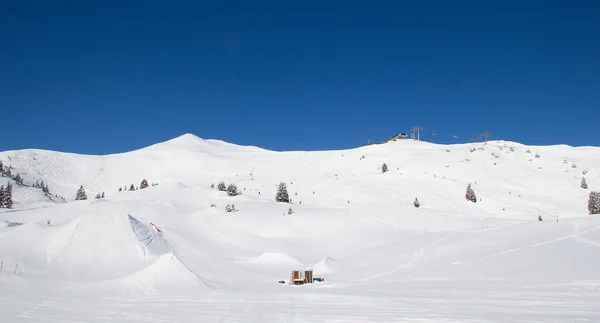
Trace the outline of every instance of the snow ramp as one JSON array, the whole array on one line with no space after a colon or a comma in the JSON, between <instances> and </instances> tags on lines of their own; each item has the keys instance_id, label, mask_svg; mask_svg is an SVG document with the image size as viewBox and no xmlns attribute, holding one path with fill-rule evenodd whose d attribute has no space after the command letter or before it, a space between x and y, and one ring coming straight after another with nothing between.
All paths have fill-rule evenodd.
<instances>
[{"instance_id":1,"label":"snow ramp","mask_svg":"<svg viewBox=\"0 0 600 323\"><path fill-rule=\"evenodd\" d=\"M144 294L157 292L173 287L190 287L207 285L207 281L199 275L189 270L174 254L171 247L161 234L150 225L142 222L131 215L98 213L81 215L71 221L59 226L47 227L39 227L37 230L46 235L45 258L44 260L54 277L65 280L87 282L93 285L119 287L137 291Z\"/></svg>"}]
</instances>

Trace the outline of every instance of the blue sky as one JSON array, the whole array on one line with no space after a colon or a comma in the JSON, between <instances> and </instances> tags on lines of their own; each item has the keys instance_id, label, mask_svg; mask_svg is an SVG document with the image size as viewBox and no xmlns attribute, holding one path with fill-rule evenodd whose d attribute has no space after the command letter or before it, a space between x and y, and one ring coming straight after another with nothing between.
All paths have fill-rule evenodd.
<instances>
[{"instance_id":1,"label":"blue sky","mask_svg":"<svg viewBox=\"0 0 600 323\"><path fill-rule=\"evenodd\" d=\"M34 148L97 154L121 152L139 148L186 133L277 150L315 150L357 147L370 140L380 140L419 124L424 128L422 139L445 143L469 141L469 136L489 130L497 138L532 144L600 145L597 129L600 112L600 9L599 1L370 1L356 2L334 1L148 1L24 1L0 2L0 105L1 109L0 150ZM427 136L427 131L436 131L436 137Z\"/></svg>"}]
</instances>

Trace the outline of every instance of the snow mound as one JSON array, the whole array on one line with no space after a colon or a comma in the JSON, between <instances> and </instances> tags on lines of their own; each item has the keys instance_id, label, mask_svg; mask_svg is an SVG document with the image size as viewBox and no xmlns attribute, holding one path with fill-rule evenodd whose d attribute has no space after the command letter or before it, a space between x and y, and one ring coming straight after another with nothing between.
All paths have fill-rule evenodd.
<instances>
[{"instance_id":1,"label":"snow mound","mask_svg":"<svg viewBox=\"0 0 600 323\"><path fill-rule=\"evenodd\" d=\"M127 292L139 295L156 295L166 293L178 293L185 289L199 291L209 286L207 280L197 275L184 266L171 252L160 256L151 264L137 272L118 279L114 282L125 288Z\"/></svg>"},{"instance_id":2,"label":"snow mound","mask_svg":"<svg viewBox=\"0 0 600 323\"><path fill-rule=\"evenodd\" d=\"M339 268L339 263L338 263L334 260L328 257L325 257L320 261L316 264L309 268L313 270L313 275L323 275L332 274L336 272Z\"/></svg>"},{"instance_id":3,"label":"snow mound","mask_svg":"<svg viewBox=\"0 0 600 323\"><path fill-rule=\"evenodd\" d=\"M273 267L284 266L294 266L299 265L302 263L294 258L284 253L266 252L257 257L249 259L248 263L252 265L267 266Z\"/></svg>"}]
</instances>

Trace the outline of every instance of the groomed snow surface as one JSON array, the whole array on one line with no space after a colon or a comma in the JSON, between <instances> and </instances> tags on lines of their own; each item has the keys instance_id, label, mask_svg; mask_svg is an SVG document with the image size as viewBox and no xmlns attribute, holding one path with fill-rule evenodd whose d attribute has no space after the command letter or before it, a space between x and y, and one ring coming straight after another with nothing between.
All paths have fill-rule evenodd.
<instances>
[{"instance_id":1,"label":"groomed snow surface","mask_svg":"<svg viewBox=\"0 0 600 323\"><path fill-rule=\"evenodd\" d=\"M442 145L406 140L342 151L298 152L276 152L186 135L133 152L104 156L80 155L38 150L0 152L0 159L25 178L25 184L44 179L52 193L65 196L67 203L55 202L36 189L14 186L14 209L0 209L0 322L481 322L600 322L600 216L587 214L588 192L600 189L600 148L559 146L529 147L517 143L497 141L458 145ZM309 269L325 281L301 286L287 285L292 269ZM209 187L220 182L235 183L242 194L234 197ZM285 181L293 204L274 201L277 185ZM138 186L143 178L160 185L137 191L118 192L119 187ZM477 204L465 200L465 189L470 182L477 197ZM85 187L89 200L73 201L80 184ZM579 187L584 169L589 190ZM236 212L225 212L226 204L235 204ZM99 191L107 194L106 199L93 199ZM386 163L390 171L381 174L381 164ZM412 206L416 196L422 206Z\"/></svg>"}]
</instances>

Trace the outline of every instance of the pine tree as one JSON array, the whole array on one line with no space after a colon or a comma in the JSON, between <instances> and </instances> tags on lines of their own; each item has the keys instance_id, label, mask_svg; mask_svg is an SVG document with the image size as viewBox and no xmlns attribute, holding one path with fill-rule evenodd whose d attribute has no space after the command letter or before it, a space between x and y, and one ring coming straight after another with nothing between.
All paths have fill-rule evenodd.
<instances>
[{"instance_id":1,"label":"pine tree","mask_svg":"<svg viewBox=\"0 0 600 323\"><path fill-rule=\"evenodd\" d=\"M132 191L136 190L135 189L135 187L132 183L129 190Z\"/></svg>"},{"instance_id":2,"label":"pine tree","mask_svg":"<svg viewBox=\"0 0 600 323\"><path fill-rule=\"evenodd\" d=\"M85 191L82 185L81 185L77 192L75 199L76 200L87 200L87 196Z\"/></svg>"},{"instance_id":3,"label":"pine tree","mask_svg":"<svg viewBox=\"0 0 600 323\"><path fill-rule=\"evenodd\" d=\"M475 193L471 187L471 186L470 182L467 187L465 198L470 201L476 204L477 200Z\"/></svg>"},{"instance_id":4,"label":"pine tree","mask_svg":"<svg viewBox=\"0 0 600 323\"><path fill-rule=\"evenodd\" d=\"M101 198L105 198L105 193L103 192L102 191Z\"/></svg>"},{"instance_id":5,"label":"pine tree","mask_svg":"<svg viewBox=\"0 0 600 323\"><path fill-rule=\"evenodd\" d=\"M383 173L384 173L388 171L388 167L384 162L381 167L382 174Z\"/></svg>"},{"instance_id":6,"label":"pine tree","mask_svg":"<svg viewBox=\"0 0 600 323\"><path fill-rule=\"evenodd\" d=\"M139 189L143 189L149 187L148 183L146 179L143 179L139 187L141 188Z\"/></svg>"},{"instance_id":7,"label":"pine tree","mask_svg":"<svg viewBox=\"0 0 600 323\"><path fill-rule=\"evenodd\" d=\"M122 190L122 188L120 186L118 191L121 192Z\"/></svg>"},{"instance_id":8,"label":"pine tree","mask_svg":"<svg viewBox=\"0 0 600 323\"><path fill-rule=\"evenodd\" d=\"M600 214L600 192L596 192L592 191L589 196L588 206L589 214Z\"/></svg>"},{"instance_id":9,"label":"pine tree","mask_svg":"<svg viewBox=\"0 0 600 323\"><path fill-rule=\"evenodd\" d=\"M217 189L220 191L226 191L227 188L226 187L225 183L222 181L218 183Z\"/></svg>"},{"instance_id":10,"label":"pine tree","mask_svg":"<svg viewBox=\"0 0 600 323\"><path fill-rule=\"evenodd\" d=\"M3 163L0 159L0 172L3 176L4 174L4 168Z\"/></svg>"},{"instance_id":11,"label":"pine tree","mask_svg":"<svg viewBox=\"0 0 600 323\"><path fill-rule=\"evenodd\" d=\"M12 198L12 184L9 182L4 190L3 202L3 206L6 208L12 208L13 203Z\"/></svg>"},{"instance_id":12,"label":"pine tree","mask_svg":"<svg viewBox=\"0 0 600 323\"><path fill-rule=\"evenodd\" d=\"M420 204L417 197L416 199L415 197L414 206L418 208L420 207Z\"/></svg>"},{"instance_id":13,"label":"pine tree","mask_svg":"<svg viewBox=\"0 0 600 323\"><path fill-rule=\"evenodd\" d=\"M586 189L588 189L588 186L586 182L585 177L582 177L581 184L581 188Z\"/></svg>"},{"instance_id":14,"label":"pine tree","mask_svg":"<svg viewBox=\"0 0 600 323\"><path fill-rule=\"evenodd\" d=\"M14 181L18 184L22 184L23 179L22 178L20 174L18 172L13 178Z\"/></svg>"},{"instance_id":15,"label":"pine tree","mask_svg":"<svg viewBox=\"0 0 600 323\"><path fill-rule=\"evenodd\" d=\"M234 184L229 184L227 188L227 195L232 196L236 196L240 194L238 190L237 191L237 186Z\"/></svg>"},{"instance_id":16,"label":"pine tree","mask_svg":"<svg viewBox=\"0 0 600 323\"><path fill-rule=\"evenodd\" d=\"M4 206L4 200L5 190L3 185L1 186L0 187L0 208L3 208Z\"/></svg>"},{"instance_id":17,"label":"pine tree","mask_svg":"<svg viewBox=\"0 0 600 323\"><path fill-rule=\"evenodd\" d=\"M278 189L275 198L277 202L282 202L289 203L290 201L289 196L286 185L284 182L282 182L278 185Z\"/></svg>"}]
</instances>

